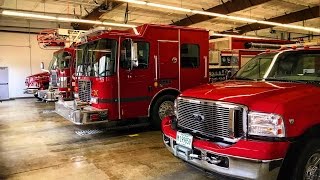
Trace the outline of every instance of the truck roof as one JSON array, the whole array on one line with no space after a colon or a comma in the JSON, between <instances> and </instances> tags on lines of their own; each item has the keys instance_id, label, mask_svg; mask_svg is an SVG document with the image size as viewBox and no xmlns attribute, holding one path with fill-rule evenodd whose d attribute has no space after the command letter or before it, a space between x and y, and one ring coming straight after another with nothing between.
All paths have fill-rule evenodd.
<instances>
[{"instance_id":1,"label":"truck roof","mask_svg":"<svg viewBox=\"0 0 320 180\"><path fill-rule=\"evenodd\" d=\"M308 51L308 50L312 51L316 51L316 50L320 51L320 46L313 46L309 47L307 46L305 47L297 47L299 48L294 47L288 48L290 47L286 47L275 50L267 50L263 53L274 53L286 51Z\"/></svg>"},{"instance_id":2,"label":"truck roof","mask_svg":"<svg viewBox=\"0 0 320 180\"><path fill-rule=\"evenodd\" d=\"M162 29L160 28L171 29L176 29L192 31L197 31L208 32L208 30L200 28L186 27L169 25L149 24L143 24L143 25L136 27L136 33L134 29L135 28L131 28L126 30L114 30L106 31L108 30L97 32L99 33L93 33L90 37L90 35L87 36L87 40L88 42L103 38L108 37L113 37L111 36L118 37L116 36L133 37L144 37L145 33L152 29L153 28L157 28ZM82 44L84 44L87 42L81 42L83 43L79 43L75 46L78 46Z\"/></svg>"}]
</instances>

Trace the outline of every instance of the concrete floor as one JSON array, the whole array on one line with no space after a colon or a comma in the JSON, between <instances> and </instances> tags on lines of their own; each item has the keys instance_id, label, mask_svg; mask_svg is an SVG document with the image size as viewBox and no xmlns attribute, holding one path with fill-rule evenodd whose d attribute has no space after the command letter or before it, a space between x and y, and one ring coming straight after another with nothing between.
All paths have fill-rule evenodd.
<instances>
[{"instance_id":1,"label":"concrete floor","mask_svg":"<svg viewBox=\"0 0 320 180\"><path fill-rule=\"evenodd\" d=\"M109 132L100 132L94 135L80 134L81 130L86 130L103 129L103 126L77 126L64 119L53 112L54 104L49 104L38 102L34 99L24 99L20 100L7 101L0 103L0 179L28 179L32 180L41 179L137 179L206 179L213 177L184 163L170 154L163 145L160 131L151 131L144 128L139 128L127 130Z\"/></svg>"}]
</instances>

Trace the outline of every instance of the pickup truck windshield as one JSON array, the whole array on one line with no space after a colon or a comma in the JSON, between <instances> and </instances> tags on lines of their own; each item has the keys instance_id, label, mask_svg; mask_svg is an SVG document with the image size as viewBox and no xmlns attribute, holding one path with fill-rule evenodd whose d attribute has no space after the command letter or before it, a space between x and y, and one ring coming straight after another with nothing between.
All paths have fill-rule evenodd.
<instances>
[{"instance_id":1,"label":"pickup truck windshield","mask_svg":"<svg viewBox=\"0 0 320 180\"><path fill-rule=\"evenodd\" d=\"M273 59L277 53L266 53L259 55L252 59L238 71L238 72L234 77L239 80L253 80L276 81L301 82L310 83L314 82L318 84L320 81L320 51L312 50L303 50L299 51L287 51L279 54L276 58L274 64L271 63Z\"/></svg>"},{"instance_id":2,"label":"pickup truck windshield","mask_svg":"<svg viewBox=\"0 0 320 180\"><path fill-rule=\"evenodd\" d=\"M253 58L240 69L235 76L235 79L244 80L261 80L264 76L268 69L274 57L277 53L264 53Z\"/></svg>"},{"instance_id":3,"label":"pickup truck windshield","mask_svg":"<svg viewBox=\"0 0 320 180\"><path fill-rule=\"evenodd\" d=\"M104 77L113 75L115 73L115 69L117 52L117 42L116 40L106 39L101 39L96 41L95 41L84 44L79 46L77 50L77 76L85 76Z\"/></svg>"}]
</instances>

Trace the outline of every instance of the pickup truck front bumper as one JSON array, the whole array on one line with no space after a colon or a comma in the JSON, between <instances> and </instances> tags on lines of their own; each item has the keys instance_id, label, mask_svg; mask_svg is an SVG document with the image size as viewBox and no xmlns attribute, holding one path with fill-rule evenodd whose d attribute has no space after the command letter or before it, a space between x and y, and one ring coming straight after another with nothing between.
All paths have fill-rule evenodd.
<instances>
[{"instance_id":1,"label":"pickup truck front bumper","mask_svg":"<svg viewBox=\"0 0 320 180\"><path fill-rule=\"evenodd\" d=\"M282 162L289 147L289 142L267 142L250 140L240 140L234 144L230 145L226 144L218 143L194 137L192 145L192 149L176 144L176 137L177 131L171 128L170 117L166 117L162 122L163 141L169 151L177 157L195 166L208 171L235 178L246 179L277 179Z\"/></svg>"},{"instance_id":2,"label":"pickup truck front bumper","mask_svg":"<svg viewBox=\"0 0 320 180\"><path fill-rule=\"evenodd\" d=\"M92 124L99 123L107 122L108 120L107 121L108 110L106 109L98 109L93 107L88 104L84 104L76 100L72 101L65 101L61 99L59 99L55 104L55 109L56 113L75 124L78 125Z\"/></svg>"}]
</instances>

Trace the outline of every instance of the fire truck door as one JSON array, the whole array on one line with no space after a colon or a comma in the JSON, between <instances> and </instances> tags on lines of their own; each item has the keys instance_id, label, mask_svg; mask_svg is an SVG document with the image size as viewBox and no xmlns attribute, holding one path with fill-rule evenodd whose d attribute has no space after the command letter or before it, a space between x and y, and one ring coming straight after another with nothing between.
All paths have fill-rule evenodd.
<instances>
[{"instance_id":1,"label":"fire truck door","mask_svg":"<svg viewBox=\"0 0 320 180\"><path fill-rule=\"evenodd\" d=\"M179 78L179 52L179 46L178 41L158 41L158 55L159 75L159 79L178 80Z\"/></svg>"},{"instance_id":2,"label":"fire truck door","mask_svg":"<svg viewBox=\"0 0 320 180\"><path fill-rule=\"evenodd\" d=\"M138 66L134 67L130 70L123 64L124 60L123 61L124 56L125 48L123 44L125 41L122 44L121 52L122 52L120 63L119 73L120 81L120 108L121 118L124 119L147 116L148 112L148 107L151 97L151 92L154 80L153 73L154 69L151 65L150 48L150 42L140 40L138 41L133 40L133 43L136 44L138 55Z\"/></svg>"}]
</instances>

